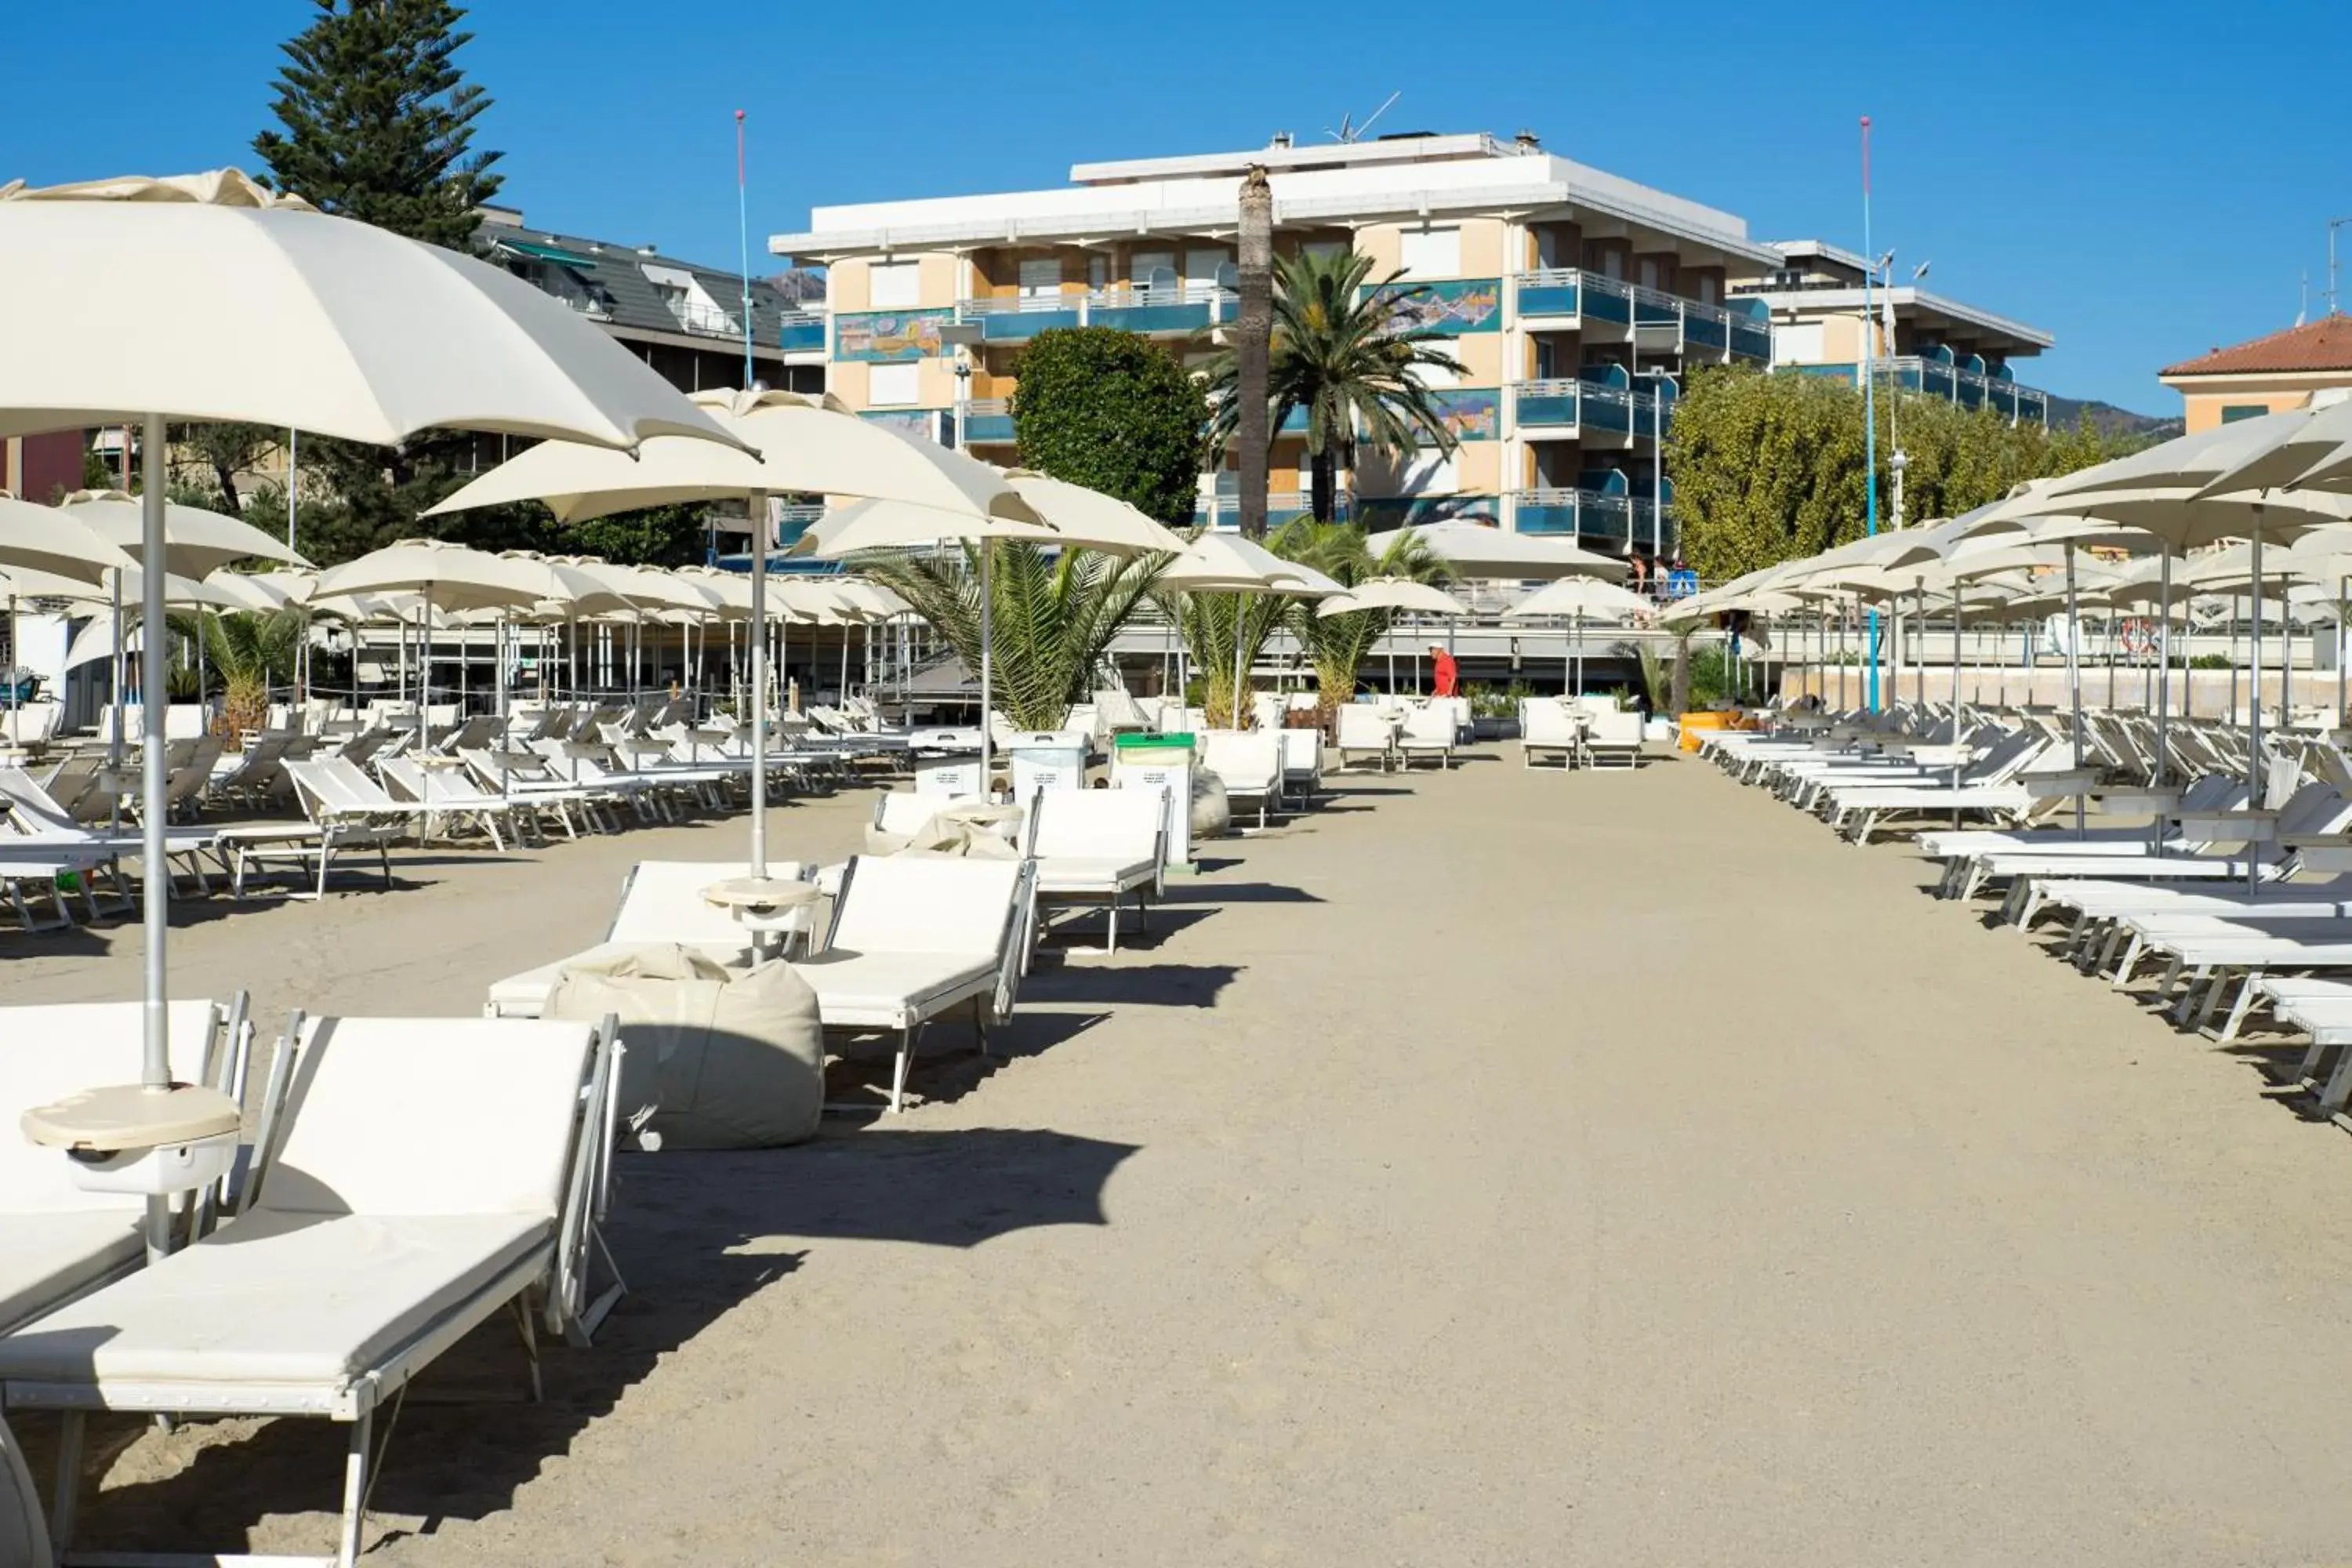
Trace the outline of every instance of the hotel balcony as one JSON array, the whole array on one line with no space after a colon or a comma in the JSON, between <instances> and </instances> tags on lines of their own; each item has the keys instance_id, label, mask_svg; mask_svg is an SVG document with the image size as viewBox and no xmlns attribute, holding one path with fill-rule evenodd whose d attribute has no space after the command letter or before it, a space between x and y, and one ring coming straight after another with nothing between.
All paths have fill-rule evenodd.
<instances>
[{"instance_id":1,"label":"hotel balcony","mask_svg":"<svg viewBox=\"0 0 2352 1568\"><path fill-rule=\"evenodd\" d=\"M1590 542L1619 553L1635 548L1670 558L1678 542L1672 504L1661 511L1650 499L1579 489L1546 489L1517 491L1510 496L1512 524L1518 532Z\"/></svg>"},{"instance_id":2,"label":"hotel balcony","mask_svg":"<svg viewBox=\"0 0 2352 1568\"><path fill-rule=\"evenodd\" d=\"M966 404L964 415L964 438L966 445L1012 445L1015 439L1014 425L1008 399L974 399Z\"/></svg>"},{"instance_id":3,"label":"hotel balcony","mask_svg":"<svg viewBox=\"0 0 2352 1568\"><path fill-rule=\"evenodd\" d=\"M1903 355L1875 363L1875 373L1882 382L1906 390L1945 399L1972 410L1986 406L2014 422L2048 423L2048 395L2042 390L2014 383L2006 366L1990 374L1943 356L1949 351L1924 355ZM1857 362L1786 367L1809 374L1841 376L1859 384L1861 366Z\"/></svg>"},{"instance_id":4,"label":"hotel balcony","mask_svg":"<svg viewBox=\"0 0 2352 1568\"><path fill-rule=\"evenodd\" d=\"M780 347L787 353L822 353L825 344L825 315L821 311L790 310L781 313Z\"/></svg>"},{"instance_id":5,"label":"hotel balcony","mask_svg":"<svg viewBox=\"0 0 2352 1568\"><path fill-rule=\"evenodd\" d=\"M1518 434L1531 439L1595 440L1602 444L1631 446L1636 437L1672 433L1672 400L1668 400L1661 421L1654 395L1579 379L1555 379L1517 383L1513 386L1514 423Z\"/></svg>"},{"instance_id":6,"label":"hotel balcony","mask_svg":"<svg viewBox=\"0 0 2352 1568\"><path fill-rule=\"evenodd\" d=\"M1234 320L1239 306L1236 293L1213 284L1165 285L1024 296L967 299L959 303L959 320L981 325L984 342L1022 342L1049 329L1097 325L1148 334L1186 334Z\"/></svg>"},{"instance_id":7,"label":"hotel balcony","mask_svg":"<svg viewBox=\"0 0 2352 1568\"><path fill-rule=\"evenodd\" d=\"M1556 268L1519 274L1512 279L1519 324L1533 330L1578 331L1598 341L1632 341L1639 351L1721 363L1738 360L1769 363L1772 335L1768 320L1747 312L1645 289L1579 268Z\"/></svg>"}]
</instances>

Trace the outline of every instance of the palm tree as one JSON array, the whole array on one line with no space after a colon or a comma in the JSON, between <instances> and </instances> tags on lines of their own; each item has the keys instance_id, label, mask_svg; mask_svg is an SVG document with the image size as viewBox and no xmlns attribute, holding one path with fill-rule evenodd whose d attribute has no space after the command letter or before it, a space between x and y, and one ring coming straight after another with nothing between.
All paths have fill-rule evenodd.
<instances>
[{"instance_id":1,"label":"palm tree","mask_svg":"<svg viewBox=\"0 0 2352 1568\"><path fill-rule=\"evenodd\" d=\"M1237 418L1241 500L1240 528L1246 538L1261 539L1265 531L1267 465L1273 431L1279 426L1267 419L1272 331L1271 282L1273 203L1269 176L1265 165L1253 164L1246 170L1239 197L1239 225L1237 237L1238 306L1235 326L1234 373L1244 411Z\"/></svg>"},{"instance_id":2,"label":"palm tree","mask_svg":"<svg viewBox=\"0 0 2352 1568\"><path fill-rule=\"evenodd\" d=\"M1022 729L1055 729L1066 721L1072 704L1086 698L1110 644L1155 587L1171 557L1154 554L1124 559L1081 548L1065 548L1052 555L1034 544L1000 542L967 544L954 558L893 552L859 561L859 572L898 593L953 648L970 670L979 669L982 646L979 550L992 547L993 700L1011 722Z\"/></svg>"},{"instance_id":3,"label":"palm tree","mask_svg":"<svg viewBox=\"0 0 2352 1568\"><path fill-rule=\"evenodd\" d=\"M298 656L308 631L308 617L303 611L290 607L266 614L241 612L200 615L198 627L207 659L224 691L221 724L231 738L267 727L271 683L293 681Z\"/></svg>"},{"instance_id":4,"label":"palm tree","mask_svg":"<svg viewBox=\"0 0 2352 1568\"><path fill-rule=\"evenodd\" d=\"M1360 526L1300 518L1277 531L1268 546L1277 554L1310 566L1349 587L1374 577L1399 577L1437 584L1449 579L1448 568L1412 531L1401 529L1383 552L1374 554ZM1314 603L1302 601L1288 607L1289 626L1318 672L1320 719L1328 731L1339 705L1353 698L1361 664L1394 620L1391 611L1369 610L1328 616L1318 616Z\"/></svg>"},{"instance_id":5,"label":"palm tree","mask_svg":"<svg viewBox=\"0 0 2352 1568\"><path fill-rule=\"evenodd\" d=\"M1398 310L1397 272L1368 286L1371 258L1355 252L1300 252L1276 262L1273 335L1270 349L1268 394L1273 428L1279 429L1294 409L1306 409L1313 517L1327 523L1334 518L1338 471L1353 466L1359 442L1396 458L1423 446L1451 453L1459 442L1423 375L1430 371L1459 375L1463 367L1431 330L1407 326ZM1237 356L1228 352L1209 364L1210 385L1217 399L1209 450L1221 453L1240 426Z\"/></svg>"}]
</instances>

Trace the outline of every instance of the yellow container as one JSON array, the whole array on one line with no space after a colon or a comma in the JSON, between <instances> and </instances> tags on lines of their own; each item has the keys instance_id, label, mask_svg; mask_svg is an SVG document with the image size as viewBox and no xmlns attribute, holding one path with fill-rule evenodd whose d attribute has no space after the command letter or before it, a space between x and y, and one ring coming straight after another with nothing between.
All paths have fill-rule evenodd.
<instances>
[{"instance_id":1,"label":"yellow container","mask_svg":"<svg viewBox=\"0 0 2352 1568\"><path fill-rule=\"evenodd\" d=\"M1742 727L1740 715L1735 712L1700 711L1685 713L1679 716L1680 733L1679 749L1686 752L1696 752L1701 748L1697 731L1706 730L1736 729Z\"/></svg>"}]
</instances>

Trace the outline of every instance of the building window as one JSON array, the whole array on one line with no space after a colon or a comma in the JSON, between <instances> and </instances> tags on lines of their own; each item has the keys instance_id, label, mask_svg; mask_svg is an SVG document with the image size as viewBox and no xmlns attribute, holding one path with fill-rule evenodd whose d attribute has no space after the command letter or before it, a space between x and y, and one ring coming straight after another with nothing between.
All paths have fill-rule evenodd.
<instances>
[{"instance_id":1,"label":"building window","mask_svg":"<svg viewBox=\"0 0 2352 1568\"><path fill-rule=\"evenodd\" d=\"M1347 242L1336 240L1309 240L1300 245L1300 251L1304 256L1319 259L1326 259L1344 254L1350 248Z\"/></svg>"},{"instance_id":2,"label":"building window","mask_svg":"<svg viewBox=\"0 0 2352 1568\"><path fill-rule=\"evenodd\" d=\"M1460 231L1458 227L1427 227L1403 230L1401 236L1401 268L1407 278L1454 278L1461 275Z\"/></svg>"},{"instance_id":3,"label":"building window","mask_svg":"<svg viewBox=\"0 0 2352 1568\"><path fill-rule=\"evenodd\" d=\"M911 309L919 304L919 263L915 260L876 262L869 268L869 305L878 310Z\"/></svg>"},{"instance_id":4,"label":"building window","mask_svg":"<svg viewBox=\"0 0 2352 1568\"><path fill-rule=\"evenodd\" d=\"M1601 252L1601 269L1604 276L1613 280L1622 280L1623 274L1623 254L1613 248L1607 248Z\"/></svg>"},{"instance_id":5,"label":"building window","mask_svg":"<svg viewBox=\"0 0 2352 1568\"><path fill-rule=\"evenodd\" d=\"M1020 296L1026 298L1052 296L1061 292L1062 267L1058 258L1021 259L1018 268L1018 289Z\"/></svg>"},{"instance_id":6,"label":"building window","mask_svg":"<svg viewBox=\"0 0 2352 1568\"><path fill-rule=\"evenodd\" d=\"M1200 290L1215 285L1220 281L1220 269L1231 260L1231 254L1222 247L1187 248L1184 254L1184 281L1188 288Z\"/></svg>"},{"instance_id":7,"label":"building window","mask_svg":"<svg viewBox=\"0 0 2352 1568\"><path fill-rule=\"evenodd\" d=\"M1177 289L1178 278L1175 268L1175 253L1171 251L1139 251L1133 253L1130 259L1130 277L1134 289L1173 292Z\"/></svg>"},{"instance_id":8,"label":"building window","mask_svg":"<svg viewBox=\"0 0 2352 1568\"><path fill-rule=\"evenodd\" d=\"M877 407L915 405L919 398L919 363L877 363L869 366L868 405Z\"/></svg>"},{"instance_id":9,"label":"building window","mask_svg":"<svg viewBox=\"0 0 2352 1568\"><path fill-rule=\"evenodd\" d=\"M1702 274L1696 279L1695 297L1702 303L1712 305L1717 303L1717 284L1713 275Z\"/></svg>"},{"instance_id":10,"label":"building window","mask_svg":"<svg viewBox=\"0 0 2352 1568\"><path fill-rule=\"evenodd\" d=\"M1087 282L1089 289L1098 291L1108 287L1109 276L1109 257L1100 254L1095 254L1087 256Z\"/></svg>"},{"instance_id":11,"label":"building window","mask_svg":"<svg viewBox=\"0 0 2352 1568\"><path fill-rule=\"evenodd\" d=\"M1645 289L1657 290L1660 285L1660 273L1658 262L1654 258L1643 258L1638 264L1638 285Z\"/></svg>"},{"instance_id":12,"label":"building window","mask_svg":"<svg viewBox=\"0 0 2352 1568\"><path fill-rule=\"evenodd\" d=\"M2264 416L2273 411L2265 405L2228 405L2221 409L2221 420L2222 424L2233 423L2242 420Z\"/></svg>"}]
</instances>

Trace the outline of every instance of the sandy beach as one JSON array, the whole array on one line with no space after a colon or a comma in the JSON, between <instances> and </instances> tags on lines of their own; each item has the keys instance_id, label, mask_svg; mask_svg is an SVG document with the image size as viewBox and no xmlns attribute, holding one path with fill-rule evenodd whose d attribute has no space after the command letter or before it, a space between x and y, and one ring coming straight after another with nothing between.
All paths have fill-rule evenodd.
<instances>
[{"instance_id":1,"label":"sandy beach","mask_svg":"<svg viewBox=\"0 0 2352 1568\"><path fill-rule=\"evenodd\" d=\"M1906 848L1862 849L1687 759L1626 774L1526 773L1514 749L1487 748L1455 773L1347 776L1329 807L1263 837L1213 843L1131 953L1042 962L994 1063L951 1028L933 1035L913 1079L927 1101L898 1119L834 1124L814 1146L757 1154L625 1156L610 1236L633 1288L592 1350L549 1352L545 1403L523 1404L510 1339L485 1336L402 1413L374 1500L373 1561L392 1564L1594 1563L2243 1565L2352 1559L2348 1238L2330 1208L2352 1172L2352 1143L2263 1094L2260 1051L2211 1049L1924 889L1931 875ZM305 905L191 905L173 938L175 990L250 989L266 1034L296 1005L315 1013L475 1014L489 980L597 940L632 860L740 854L743 824L725 819L517 853L407 857L401 888ZM124 1419L101 1427L106 1478L80 1544L320 1552L330 1544L344 1435L323 1422L205 1424L164 1436ZM134 995L136 922L0 940L0 987L16 1003ZM773 853L830 859L854 849L870 805L863 792L777 809Z\"/></svg>"}]
</instances>

